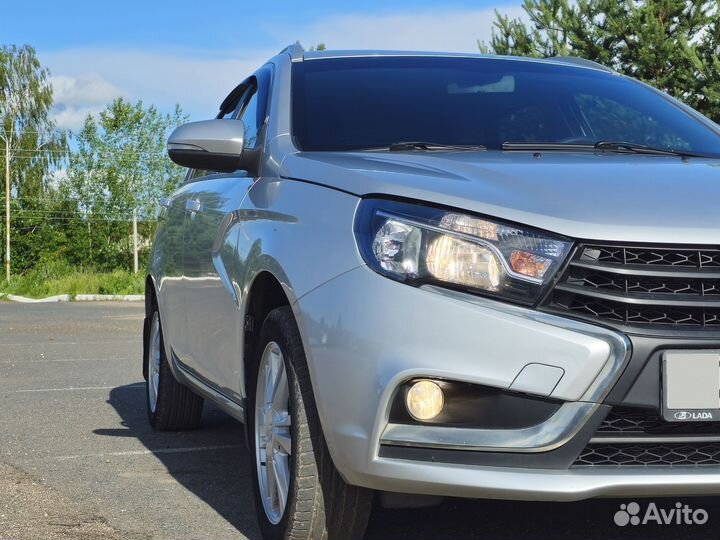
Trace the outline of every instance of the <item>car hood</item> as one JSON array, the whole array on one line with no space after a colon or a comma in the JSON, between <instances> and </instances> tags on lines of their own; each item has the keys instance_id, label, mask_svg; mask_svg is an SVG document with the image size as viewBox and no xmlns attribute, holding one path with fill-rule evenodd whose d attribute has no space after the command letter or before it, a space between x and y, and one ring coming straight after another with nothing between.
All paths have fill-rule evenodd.
<instances>
[{"instance_id":1,"label":"car hood","mask_svg":"<svg viewBox=\"0 0 720 540\"><path fill-rule=\"evenodd\" d=\"M436 203L530 225L575 238L591 240L699 244L720 244L720 160L606 153L512 152L487 151L483 152L300 152L287 156L282 165L282 176L318 183L361 196L373 195L394 196Z\"/></svg>"}]
</instances>

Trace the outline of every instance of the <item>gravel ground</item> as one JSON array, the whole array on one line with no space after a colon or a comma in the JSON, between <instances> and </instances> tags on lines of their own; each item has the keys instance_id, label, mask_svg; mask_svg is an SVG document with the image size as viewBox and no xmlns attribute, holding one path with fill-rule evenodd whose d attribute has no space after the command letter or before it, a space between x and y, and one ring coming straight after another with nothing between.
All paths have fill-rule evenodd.
<instances>
[{"instance_id":1,"label":"gravel ground","mask_svg":"<svg viewBox=\"0 0 720 540\"><path fill-rule=\"evenodd\" d=\"M183 433L155 433L147 426L140 364L142 305L118 303L20 305L0 302L0 540L117 540L155 539L164 540L259 540L250 488L249 459L239 424L216 409L207 406L201 430ZM716 498L679 498L682 502L709 512L707 525L675 526L648 525L617 527L612 519L623 500L597 500L571 504L449 500L438 508L396 511L375 511L365 540L534 540L717 539L720 535L720 500ZM673 508L676 499L655 501L662 508Z\"/></svg>"},{"instance_id":2,"label":"gravel ground","mask_svg":"<svg viewBox=\"0 0 720 540\"><path fill-rule=\"evenodd\" d=\"M118 540L147 538L143 535L125 534L109 526L104 518L94 516L82 511L60 493L35 480L28 475L9 465L0 464L0 531L0 540L36 540L40 538L51 540L81 539L86 540Z\"/></svg>"}]
</instances>

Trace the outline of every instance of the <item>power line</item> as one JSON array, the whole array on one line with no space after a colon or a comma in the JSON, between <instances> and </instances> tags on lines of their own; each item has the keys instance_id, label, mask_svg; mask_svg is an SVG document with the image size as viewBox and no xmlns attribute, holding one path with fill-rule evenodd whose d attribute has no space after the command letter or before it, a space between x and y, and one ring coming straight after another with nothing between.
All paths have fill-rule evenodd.
<instances>
[{"instance_id":1,"label":"power line","mask_svg":"<svg viewBox=\"0 0 720 540\"><path fill-rule=\"evenodd\" d=\"M116 156L120 153L129 151L126 149L119 149L118 151L96 152L90 152L86 153L65 151L61 150L42 149L38 150L15 150L11 152L11 155L16 156L21 154L30 156L35 155L44 155L48 154L59 155L70 155L82 157L86 156L91 157L99 157ZM167 157L167 153L163 151L141 151L139 152L131 152L135 155L144 156Z\"/></svg>"},{"instance_id":2,"label":"power line","mask_svg":"<svg viewBox=\"0 0 720 540\"><path fill-rule=\"evenodd\" d=\"M8 129L0 129L0 133L11 133L15 135L20 134L30 133L37 134L61 134L63 135L74 134L74 132L70 130L60 130L56 129L50 130L40 130L22 129L18 130Z\"/></svg>"},{"instance_id":3,"label":"power line","mask_svg":"<svg viewBox=\"0 0 720 540\"><path fill-rule=\"evenodd\" d=\"M131 213L123 213L119 212L115 213L105 213L93 212L88 214L76 213L58 213L49 211L47 212L15 212L16 220L24 218L62 219L68 218L69 219L73 219L77 217L79 219L84 219L88 216L96 216L100 219L107 217L109 218L115 216L127 217Z\"/></svg>"}]
</instances>

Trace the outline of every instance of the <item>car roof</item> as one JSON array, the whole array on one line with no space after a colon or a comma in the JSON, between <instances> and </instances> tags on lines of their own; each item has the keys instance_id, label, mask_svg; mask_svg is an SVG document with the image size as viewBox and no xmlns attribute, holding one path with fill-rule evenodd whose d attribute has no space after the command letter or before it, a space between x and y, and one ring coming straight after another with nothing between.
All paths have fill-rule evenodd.
<instances>
[{"instance_id":1,"label":"car roof","mask_svg":"<svg viewBox=\"0 0 720 540\"><path fill-rule=\"evenodd\" d=\"M401 56L410 57L446 57L488 59L499 59L511 61L567 65L615 73L612 69L590 60L577 57L565 56L560 56L542 59L526 57L493 55L474 53L462 53L427 51L366 50L336 50L306 51L296 48L289 47L288 49L294 61L315 60L334 58L359 57L397 57Z\"/></svg>"}]
</instances>

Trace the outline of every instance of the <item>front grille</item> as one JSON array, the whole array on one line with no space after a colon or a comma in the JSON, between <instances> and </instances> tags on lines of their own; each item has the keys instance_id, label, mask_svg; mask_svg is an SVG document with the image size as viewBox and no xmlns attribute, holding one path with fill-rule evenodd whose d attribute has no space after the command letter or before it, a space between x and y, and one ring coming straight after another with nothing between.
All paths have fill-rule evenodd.
<instances>
[{"instance_id":1,"label":"front grille","mask_svg":"<svg viewBox=\"0 0 720 540\"><path fill-rule=\"evenodd\" d=\"M634 265L700 268L720 268L720 250L712 249L701 249L654 247L648 248L613 246L587 245L584 250L586 259L607 263L625 265Z\"/></svg>"},{"instance_id":2,"label":"front grille","mask_svg":"<svg viewBox=\"0 0 720 540\"><path fill-rule=\"evenodd\" d=\"M606 417L596 431L597 438L604 436L611 436L615 437L622 436L634 437L643 435L651 436L714 435L720 436L720 422L667 422L658 414L654 411L644 409L615 407Z\"/></svg>"},{"instance_id":3,"label":"front grille","mask_svg":"<svg viewBox=\"0 0 720 540\"><path fill-rule=\"evenodd\" d=\"M552 311L569 313L579 318L600 319L619 326L694 329L708 328L720 331L720 250L707 248L700 249L680 248L644 248L585 244L580 246L553 290L546 304Z\"/></svg>"},{"instance_id":4,"label":"front grille","mask_svg":"<svg viewBox=\"0 0 720 540\"><path fill-rule=\"evenodd\" d=\"M644 467L657 466L687 466L720 465L720 443L698 443L694 444L674 443L666 444L591 444L586 447L576 461L573 467L585 467L608 466L614 467L629 466L640 466Z\"/></svg>"},{"instance_id":5,"label":"front grille","mask_svg":"<svg viewBox=\"0 0 720 540\"><path fill-rule=\"evenodd\" d=\"M598 428L593 438L573 464L573 467L681 466L720 465L720 422L693 422L683 423L667 422L653 410L615 407L607 416ZM648 438L648 442L643 442L643 438Z\"/></svg>"}]
</instances>

